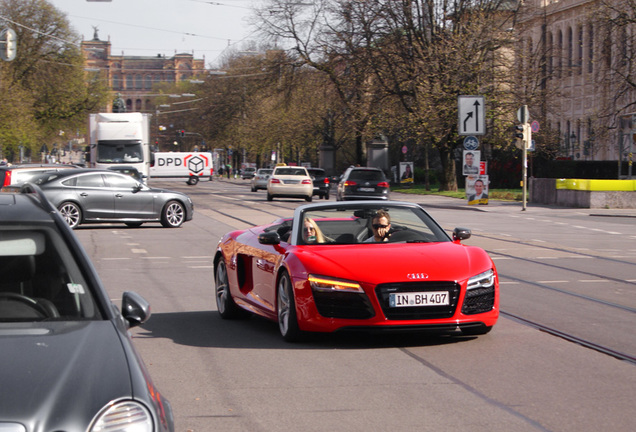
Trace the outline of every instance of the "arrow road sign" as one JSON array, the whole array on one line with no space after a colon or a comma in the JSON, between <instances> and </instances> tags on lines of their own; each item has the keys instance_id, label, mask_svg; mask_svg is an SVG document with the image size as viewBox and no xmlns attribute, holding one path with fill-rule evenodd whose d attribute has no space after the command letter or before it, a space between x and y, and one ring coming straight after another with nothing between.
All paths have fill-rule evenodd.
<instances>
[{"instance_id":1,"label":"arrow road sign","mask_svg":"<svg viewBox=\"0 0 636 432\"><path fill-rule=\"evenodd\" d=\"M486 131L485 128L485 105L483 96L458 96L458 131L459 135L484 135Z\"/></svg>"}]
</instances>

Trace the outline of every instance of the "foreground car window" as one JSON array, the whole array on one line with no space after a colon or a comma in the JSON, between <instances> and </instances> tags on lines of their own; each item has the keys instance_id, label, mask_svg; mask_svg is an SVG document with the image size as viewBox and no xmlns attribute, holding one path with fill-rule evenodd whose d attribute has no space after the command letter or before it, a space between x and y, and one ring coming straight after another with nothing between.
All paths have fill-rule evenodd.
<instances>
[{"instance_id":1,"label":"foreground car window","mask_svg":"<svg viewBox=\"0 0 636 432\"><path fill-rule=\"evenodd\" d=\"M101 319L102 315L94 299L91 288L84 278L71 253L57 232L48 228L21 226L17 230L4 227L0 230L0 322L28 322L50 320L66 321L71 320Z\"/></svg>"}]
</instances>

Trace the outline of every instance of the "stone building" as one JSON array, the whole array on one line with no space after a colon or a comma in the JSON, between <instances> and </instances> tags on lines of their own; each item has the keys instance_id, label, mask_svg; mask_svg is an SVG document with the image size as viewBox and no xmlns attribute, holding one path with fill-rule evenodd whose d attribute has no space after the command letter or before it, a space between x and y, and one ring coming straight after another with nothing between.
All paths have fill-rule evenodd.
<instances>
[{"instance_id":1,"label":"stone building","mask_svg":"<svg viewBox=\"0 0 636 432\"><path fill-rule=\"evenodd\" d=\"M636 111L636 93L625 77L629 76L632 57L634 31L632 23L612 21L616 14L602 4L609 3L619 8L624 1L578 0L525 0L520 7L516 25L520 35L517 59L520 73L532 117L542 119L546 124L541 124L559 134L558 156L563 159L580 160L626 160L633 151L633 130L636 126L636 122L632 122L632 112Z\"/></svg>"},{"instance_id":2,"label":"stone building","mask_svg":"<svg viewBox=\"0 0 636 432\"><path fill-rule=\"evenodd\" d=\"M153 85L160 83L173 83L191 79L195 79L203 75L205 71L205 59L195 59L192 54L183 53L168 57L159 54L155 56L136 56L116 55L111 54L111 41L101 41L96 30L93 39L81 42L81 49L85 59L85 64L87 71L99 72L101 79L106 79L113 94L113 99L118 93L125 102L127 111L150 112L155 109L152 94ZM112 107L110 103L106 111L111 111Z\"/></svg>"}]
</instances>

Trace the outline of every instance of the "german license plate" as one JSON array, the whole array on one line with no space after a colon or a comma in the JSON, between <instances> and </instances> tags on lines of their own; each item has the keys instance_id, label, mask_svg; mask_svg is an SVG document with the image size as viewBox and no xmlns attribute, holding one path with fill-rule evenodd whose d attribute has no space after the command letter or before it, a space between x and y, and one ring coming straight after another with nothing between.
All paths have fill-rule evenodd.
<instances>
[{"instance_id":1,"label":"german license plate","mask_svg":"<svg viewBox=\"0 0 636 432\"><path fill-rule=\"evenodd\" d=\"M360 187L359 190L361 192L374 192L375 190L374 188Z\"/></svg>"},{"instance_id":2,"label":"german license plate","mask_svg":"<svg viewBox=\"0 0 636 432\"><path fill-rule=\"evenodd\" d=\"M389 297L389 307L409 307L432 306L438 306L449 305L449 293L446 291L433 291L429 292L415 292L391 293Z\"/></svg>"}]
</instances>

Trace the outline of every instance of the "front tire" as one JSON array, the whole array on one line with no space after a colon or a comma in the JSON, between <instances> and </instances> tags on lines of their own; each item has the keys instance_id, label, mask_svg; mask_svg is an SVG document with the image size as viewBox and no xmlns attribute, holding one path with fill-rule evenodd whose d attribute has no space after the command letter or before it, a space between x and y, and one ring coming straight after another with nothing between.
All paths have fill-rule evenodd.
<instances>
[{"instance_id":1,"label":"front tire","mask_svg":"<svg viewBox=\"0 0 636 432\"><path fill-rule=\"evenodd\" d=\"M82 212L79 205L69 201L61 204L58 209L65 220L72 229L76 228L80 224L82 220Z\"/></svg>"},{"instance_id":2,"label":"front tire","mask_svg":"<svg viewBox=\"0 0 636 432\"><path fill-rule=\"evenodd\" d=\"M285 341L290 342L295 342L302 339L303 333L299 328L298 323L292 284L288 273L284 271L281 275L277 285L277 312L280 332Z\"/></svg>"},{"instance_id":3,"label":"front tire","mask_svg":"<svg viewBox=\"0 0 636 432\"><path fill-rule=\"evenodd\" d=\"M309 197L305 197L306 202L312 202L313 197L311 196L307 196Z\"/></svg>"},{"instance_id":4,"label":"front tire","mask_svg":"<svg viewBox=\"0 0 636 432\"><path fill-rule=\"evenodd\" d=\"M169 228L175 228L180 227L185 220L186 216L185 207L180 202L176 201L169 201L165 206L162 212L161 223L164 227Z\"/></svg>"},{"instance_id":5,"label":"front tire","mask_svg":"<svg viewBox=\"0 0 636 432\"><path fill-rule=\"evenodd\" d=\"M267 196L267 201L271 201L273 200L273 196L272 195L268 193Z\"/></svg>"},{"instance_id":6,"label":"front tire","mask_svg":"<svg viewBox=\"0 0 636 432\"><path fill-rule=\"evenodd\" d=\"M228 278L227 269L224 261L221 259L217 267L215 274L215 286L217 310L223 319L229 319L243 317L248 314L238 307L231 296Z\"/></svg>"},{"instance_id":7,"label":"front tire","mask_svg":"<svg viewBox=\"0 0 636 432\"><path fill-rule=\"evenodd\" d=\"M199 181L199 178L195 176L190 176L186 183L189 185L194 186L192 185L197 185Z\"/></svg>"}]
</instances>

